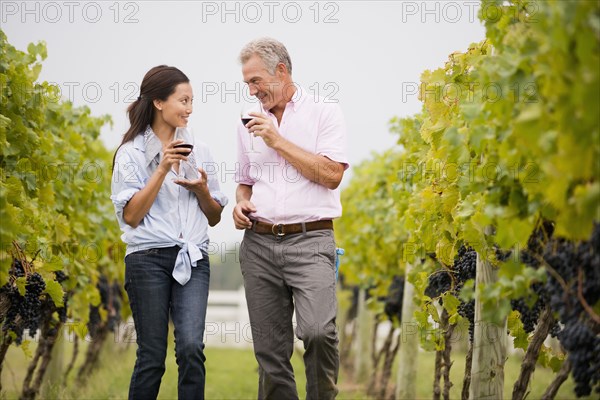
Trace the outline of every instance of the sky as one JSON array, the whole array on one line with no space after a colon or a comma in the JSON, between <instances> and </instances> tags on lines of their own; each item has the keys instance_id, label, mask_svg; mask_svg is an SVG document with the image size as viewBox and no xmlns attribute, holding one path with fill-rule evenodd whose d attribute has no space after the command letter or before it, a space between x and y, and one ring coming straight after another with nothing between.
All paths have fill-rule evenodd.
<instances>
[{"instance_id":1,"label":"sky","mask_svg":"<svg viewBox=\"0 0 600 400\"><path fill-rule=\"evenodd\" d=\"M353 167L376 153L395 145L396 137L389 133L388 122L394 116L404 117L412 115L422 109L416 93L422 71L442 67L452 52L466 50L470 44L484 39L485 31L477 16L479 2L474 0L408 1L81 1L4 1L0 3L0 26L13 46L24 51L31 42L46 41L48 53L39 80L51 82L60 88L63 99L73 101L76 106L88 106L94 115L110 114L114 124L103 128L101 138L109 149L116 149L129 125L125 109L139 94L139 86L144 75L150 68L162 64L176 66L190 78L194 93L194 109L189 124L197 140L207 143L217 164L222 189L230 199L219 225L209 230L213 252L225 257L242 238L242 231L235 230L231 216L235 200L234 166L236 161L235 136L242 101L247 96L238 59L239 50L250 40L267 35L285 43L292 61L293 79L311 95L324 97L323 101L339 102L347 123L348 155L351 167L345 174L341 189L350 182Z\"/></svg>"}]
</instances>

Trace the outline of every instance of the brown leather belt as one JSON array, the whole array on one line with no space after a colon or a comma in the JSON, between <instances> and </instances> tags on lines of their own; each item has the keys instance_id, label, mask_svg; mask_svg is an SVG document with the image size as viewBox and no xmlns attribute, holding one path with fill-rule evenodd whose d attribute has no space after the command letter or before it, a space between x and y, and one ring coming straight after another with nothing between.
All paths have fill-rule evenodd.
<instances>
[{"instance_id":1,"label":"brown leather belt","mask_svg":"<svg viewBox=\"0 0 600 400\"><path fill-rule=\"evenodd\" d=\"M304 223L284 224L272 224L259 221L252 221L252 229L255 233L262 234L270 234L281 237L290 234L294 234L317 230L322 230L326 229L333 230L333 220L322 220Z\"/></svg>"}]
</instances>

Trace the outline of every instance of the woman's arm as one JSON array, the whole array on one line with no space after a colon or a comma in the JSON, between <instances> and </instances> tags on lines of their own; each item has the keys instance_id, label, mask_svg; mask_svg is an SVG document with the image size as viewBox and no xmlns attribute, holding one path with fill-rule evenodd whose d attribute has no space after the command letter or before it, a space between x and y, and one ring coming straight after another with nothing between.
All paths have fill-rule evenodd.
<instances>
[{"instance_id":1,"label":"woman's arm","mask_svg":"<svg viewBox=\"0 0 600 400\"><path fill-rule=\"evenodd\" d=\"M223 208L211 195L208 185L208 177L206 171L201 168L197 168L201 178L194 180L175 180L174 182L194 193L198 201L199 206L207 218L208 222L211 227L217 225L220 221Z\"/></svg>"},{"instance_id":2,"label":"woman's arm","mask_svg":"<svg viewBox=\"0 0 600 400\"><path fill-rule=\"evenodd\" d=\"M134 195L125 206L123 210L123 220L129 225L134 228L138 226L150 209L158 193L167 173L158 167L151 177L146 186Z\"/></svg>"},{"instance_id":3,"label":"woman's arm","mask_svg":"<svg viewBox=\"0 0 600 400\"><path fill-rule=\"evenodd\" d=\"M180 153L178 149L174 149L173 146L183 142L183 140L177 140L170 143L163 152L163 157L160 163L148 181L145 187L136 193L125 206L123 210L123 220L133 228L137 227L149 211L155 199L166 176L174 163L184 159L184 161L188 159Z\"/></svg>"}]
</instances>

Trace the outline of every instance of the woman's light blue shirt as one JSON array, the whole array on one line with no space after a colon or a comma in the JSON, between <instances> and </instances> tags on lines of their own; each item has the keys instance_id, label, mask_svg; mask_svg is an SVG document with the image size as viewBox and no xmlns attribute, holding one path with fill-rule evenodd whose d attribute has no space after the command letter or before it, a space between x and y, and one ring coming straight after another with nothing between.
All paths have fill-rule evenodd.
<instances>
[{"instance_id":1,"label":"woman's light blue shirt","mask_svg":"<svg viewBox=\"0 0 600 400\"><path fill-rule=\"evenodd\" d=\"M133 252L153 248L162 248L177 245L181 246L172 276L183 285L190 279L191 268L196 266L196 262L203 257L201 250L207 251L208 245L208 220L200 208L195 194L173 182L179 178L173 169L168 173L151 208L138 226L134 228L124 223L123 210L128 201L140 190L144 187L158 166L162 156L162 144L149 125L145 132L121 146L116 155L111 186L111 196L119 225L123 233L121 238L127 245L126 255ZM186 179L197 179L197 166L210 170L207 166L215 165L206 143L194 143L194 138L185 131L183 139L188 143L194 144L193 150L183 168ZM212 174L208 176L208 186L211 197L223 207L228 203L227 197L221 192L217 176Z\"/></svg>"}]
</instances>

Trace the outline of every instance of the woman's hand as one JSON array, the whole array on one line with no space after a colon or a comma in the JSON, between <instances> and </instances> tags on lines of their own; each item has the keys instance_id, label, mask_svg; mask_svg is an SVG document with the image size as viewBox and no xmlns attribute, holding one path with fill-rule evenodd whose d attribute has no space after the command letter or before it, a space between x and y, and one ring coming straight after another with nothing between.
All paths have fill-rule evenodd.
<instances>
[{"instance_id":1,"label":"woman's hand","mask_svg":"<svg viewBox=\"0 0 600 400\"><path fill-rule=\"evenodd\" d=\"M191 180L183 179L177 179L173 182L181 186L197 195L201 197L209 193L208 184L208 179L206 171L201 168L198 168L199 175L198 179Z\"/></svg>"},{"instance_id":2,"label":"woman's hand","mask_svg":"<svg viewBox=\"0 0 600 400\"><path fill-rule=\"evenodd\" d=\"M208 179L206 171L201 168L198 168L199 178L193 180L179 179L174 180L175 183L194 193L198 201L198 205L207 218L210 226L215 226L220 220L223 207L215 200L211 197L208 185Z\"/></svg>"},{"instance_id":3,"label":"woman's hand","mask_svg":"<svg viewBox=\"0 0 600 400\"><path fill-rule=\"evenodd\" d=\"M183 148L174 148L174 146L180 144L184 143L184 140L179 139L171 142L165 147L163 149L163 155L158 168L161 168L165 174L169 172L172 168L174 164L178 165L179 161L187 161L188 157L184 156L183 153L186 153L190 150Z\"/></svg>"}]
</instances>

